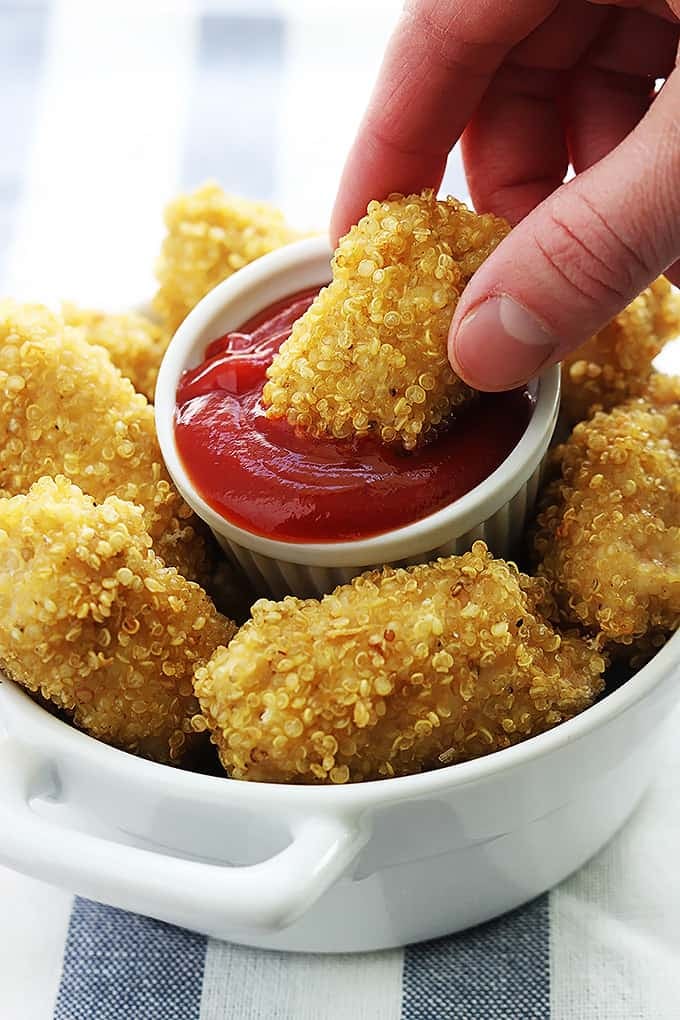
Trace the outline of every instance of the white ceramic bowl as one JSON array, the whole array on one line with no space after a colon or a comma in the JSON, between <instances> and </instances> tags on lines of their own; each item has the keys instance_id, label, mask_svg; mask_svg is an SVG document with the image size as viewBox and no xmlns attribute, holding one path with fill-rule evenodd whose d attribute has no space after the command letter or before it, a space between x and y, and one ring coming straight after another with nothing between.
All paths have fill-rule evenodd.
<instances>
[{"instance_id":1,"label":"white ceramic bowl","mask_svg":"<svg viewBox=\"0 0 680 1020\"><path fill-rule=\"evenodd\" d=\"M535 897L575 870L607 842L629 816L656 770L663 727L679 694L680 637L678 633L641 672L581 715L551 731L481 759L414 776L340 787L310 787L247 783L176 770L136 758L99 743L48 714L13 683L0 683L0 718L9 735L0 744L0 863L97 900L228 940L268 948L322 952L372 950L434 937L482 922Z\"/></svg>"},{"instance_id":2,"label":"white ceramic bowl","mask_svg":"<svg viewBox=\"0 0 680 1020\"><path fill-rule=\"evenodd\" d=\"M184 468L175 443L174 420L177 387L183 371L202 362L207 344L282 298L311 287L326 283L330 277L330 250L324 238L311 238L289 245L257 260L216 287L192 310L172 340L161 365L155 397L156 423L160 445L168 470L187 503L209 525L227 554L237 560L257 589L279 597L290 592L301 596L325 593L369 567L392 563L423 562L436 557L466 551L476 539L483 539L498 556L513 556L537 492L541 468L555 427L559 403L560 375L558 365L550 368L531 384L536 403L527 429L512 453L488 478L451 505L415 523L369 539L348 542L302 543L278 541L258 536L231 523L210 507L197 491Z\"/></svg>"}]
</instances>

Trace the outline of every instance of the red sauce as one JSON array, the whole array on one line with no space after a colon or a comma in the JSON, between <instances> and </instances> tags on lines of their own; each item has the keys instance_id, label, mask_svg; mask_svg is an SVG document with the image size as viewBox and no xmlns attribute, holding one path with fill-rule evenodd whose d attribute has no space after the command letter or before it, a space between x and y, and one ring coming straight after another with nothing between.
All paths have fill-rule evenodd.
<instances>
[{"instance_id":1,"label":"red sauce","mask_svg":"<svg viewBox=\"0 0 680 1020\"><path fill-rule=\"evenodd\" d=\"M356 540L382 533L419 520L464 495L492 473L513 449L527 427L533 403L526 389L483 395L454 419L447 430L428 446L411 453L384 445L372 437L337 440L319 439L297 432L286 421L267 419L260 401L267 367L297 318L309 307L320 287L285 298L208 346L203 364L185 373L178 388L175 425L176 443L187 473L207 503L221 515L243 529L271 538L301 542Z\"/></svg>"}]
</instances>

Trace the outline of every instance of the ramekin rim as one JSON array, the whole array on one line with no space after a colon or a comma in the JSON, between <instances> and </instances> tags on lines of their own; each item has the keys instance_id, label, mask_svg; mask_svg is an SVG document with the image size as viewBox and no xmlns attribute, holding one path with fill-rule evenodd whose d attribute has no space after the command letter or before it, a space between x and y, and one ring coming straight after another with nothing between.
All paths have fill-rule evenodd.
<instances>
[{"instance_id":1,"label":"ramekin rim","mask_svg":"<svg viewBox=\"0 0 680 1020\"><path fill-rule=\"evenodd\" d=\"M246 782L170 766L134 756L102 742L52 715L42 706L31 700L27 692L14 682L0 676L0 709L3 701L2 687L11 688L10 699L16 704L18 698L22 699L21 713L32 713L42 729L48 727L57 736L57 741L79 757L95 755L115 769L141 774L166 786L170 775L185 792L225 795L254 805L265 801L273 795L282 799L281 806L322 809L361 810L396 801L410 800L418 797L494 779L499 773L510 771L558 751L563 747L585 737L636 706L680 666L680 631L674 634L649 662L616 689L574 717L514 745L471 760L403 776L336 785L330 784L289 784L265 782ZM26 739L23 731L18 739Z\"/></svg>"},{"instance_id":2,"label":"ramekin rim","mask_svg":"<svg viewBox=\"0 0 680 1020\"><path fill-rule=\"evenodd\" d=\"M550 442L557 418L560 394L560 370L558 364L545 369L536 380L537 396L528 425L518 443L502 463L485 479L458 500L414 522L376 535L351 541L295 542L267 537L241 527L218 512L204 499L191 479L177 448L174 427L177 385L199 336L209 322L222 312L227 304L287 269L292 270L305 261L332 254L328 241L321 236L294 242L262 257L218 285L197 304L177 330L166 351L159 371L155 403L156 427L165 463L182 496L200 518L218 533L251 552L285 562L322 567L333 566L350 559L358 565L405 558L439 545L435 538L428 542L427 536L452 529L458 521L460 535L498 511L533 474Z\"/></svg>"}]
</instances>

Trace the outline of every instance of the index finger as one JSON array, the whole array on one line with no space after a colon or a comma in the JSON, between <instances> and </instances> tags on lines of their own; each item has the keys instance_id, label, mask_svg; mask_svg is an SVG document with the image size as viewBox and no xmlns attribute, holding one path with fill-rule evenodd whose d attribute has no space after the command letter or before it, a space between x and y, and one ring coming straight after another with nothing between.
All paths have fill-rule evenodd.
<instances>
[{"instance_id":1,"label":"index finger","mask_svg":"<svg viewBox=\"0 0 680 1020\"><path fill-rule=\"evenodd\" d=\"M426 0L409 0L389 42L371 99L344 169L331 223L331 232L334 244L365 211L369 201L397 191L407 194L440 184L449 152L462 133L490 81L510 50L550 15L560 0Z\"/></svg>"}]
</instances>

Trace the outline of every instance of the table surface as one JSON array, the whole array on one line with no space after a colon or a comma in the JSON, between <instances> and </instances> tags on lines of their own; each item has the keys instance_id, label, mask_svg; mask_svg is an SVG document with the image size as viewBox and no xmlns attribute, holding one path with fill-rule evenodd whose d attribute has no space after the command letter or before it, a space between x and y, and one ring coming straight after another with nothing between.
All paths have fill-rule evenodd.
<instances>
[{"instance_id":1,"label":"table surface","mask_svg":"<svg viewBox=\"0 0 680 1020\"><path fill-rule=\"evenodd\" d=\"M230 191L273 200L304 228L326 223L339 171L399 5L392 1L255 0L236 2L63 0L53 3L0 3L0 121L6 143L0 158L0 272L5 295L50 302L64 298L115 308L147 299L153 290L153 260L161 239L161 206L174 193L215 177ZM80 899L0 868L0 1015L3 1020L105 1020L109 1018L232 1020L347 1018L354 1020L551 1017L555 1020L677 1019L680 996L680 868L680 742L671 743L653 786L622 833L585 868L529 907L467 934L404 950L341 957L283 956L224 944ZM464 198L466 190L457 153L450 160L445 187Z\"/></svg>"}]
</instances>

